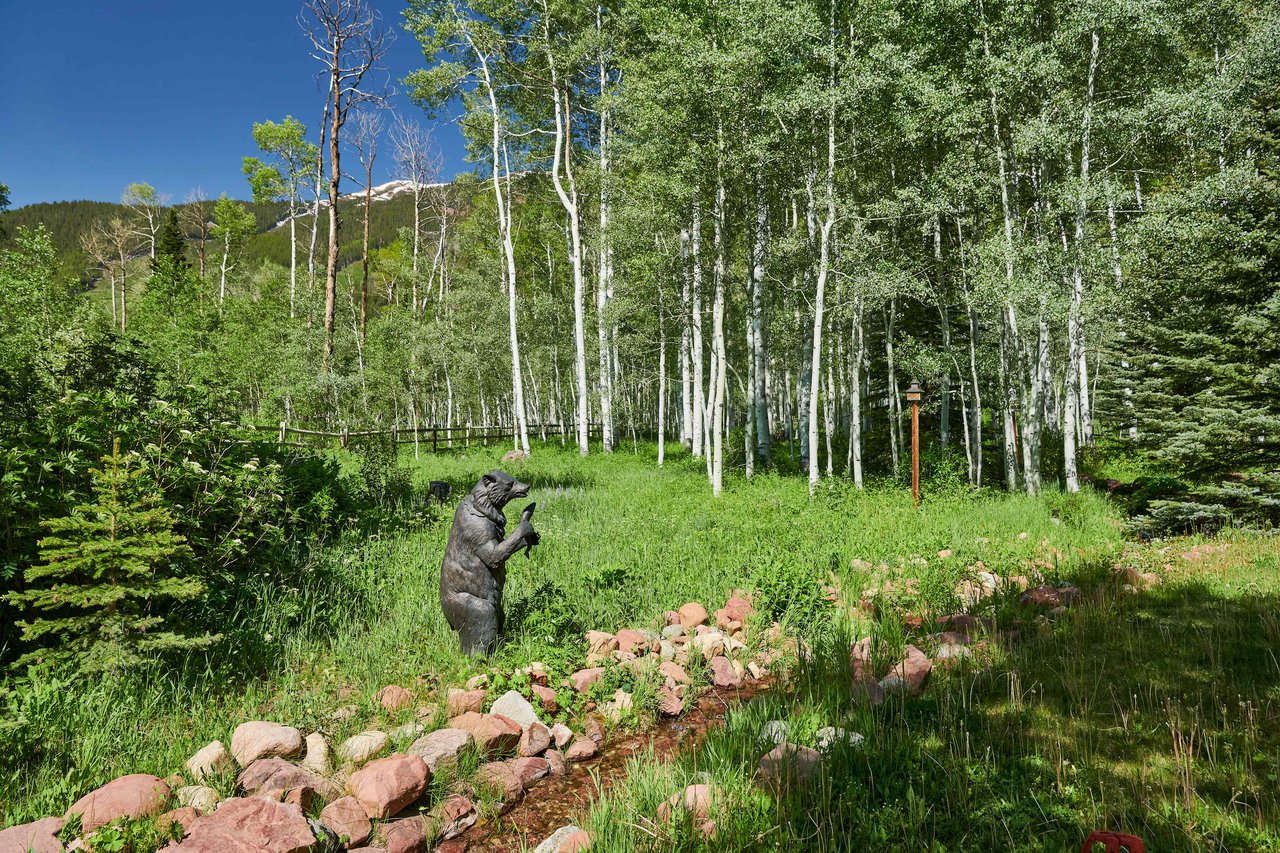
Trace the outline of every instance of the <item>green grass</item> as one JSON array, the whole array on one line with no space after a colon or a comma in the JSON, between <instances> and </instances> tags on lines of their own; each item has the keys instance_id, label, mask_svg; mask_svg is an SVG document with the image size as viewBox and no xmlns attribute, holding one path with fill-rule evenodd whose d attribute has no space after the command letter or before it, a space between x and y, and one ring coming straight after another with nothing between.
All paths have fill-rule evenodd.
<instances>
[{"instance_id":1,"label":"green grass","mask_svg":"<svg viewBox=\"0 0 1280 853\"><path fill-rule=\"evenodd\" d=\"M817 655L798 676L794 695L776 694L744 710L696 754L661 767L641 762L621 798L596 807L603 849L688 847L696 842L629 830L609 817L630 809L633 824L673 790L674 780L707 771L743 797L741 824L726 825L719 844L841 848L848 841L914 849L1067 849L1086 826L1111 822L1147 828L1171 850L1257 849L1275 812L1275 796L1256 787L1274 772L1275 744L1267 730L1276 664L1259 650L1259 622L1272 594L1186 580L1139 599L1107 601L1042 631L982 672L938 678L925 699L869 711L851 707L843 662L849 638L870 630L901 633L893 606L882 625L834 617L821 588L834 575L850 599L868 582L907 574L921 579L918 595L894 603L919 613L954 608L953 585L977 559L1001 574L1025 574L1034 567L1056 577L1100 577L1115 560L1150 557L1124 551L1114 514L1100 496L942 495L914 507L904 489L825 487L810 501L804 480L774 475L729 479L724 496L711 500L701 463L679 454L659 471L650 446L638 455L590 456L547 446L508 470L532 484L542 545L508 565L508 640L488 663L466 660L439 612L436 583L449 519L327 548L316 565L298 565L296 588L265 595L237 621L272 653L248 672L236 647L179 674L151 673L127 681L11 686L0 697L0 807L4 825L62 812L78 795L125 772L169 775L195 750L249 719L272 719L328 733L333 743L370 726L389 727L412 719L412 709L390 717L373 700L383 684L402 683L424 704L473 674L542 660L555 676L582 665L584 630L658 626L663 612L693 598L713 609L737 586L759 591L762 605L811 636ZM828 792L782 810L745 782L755 759L752 729L771 715L795 719L806 734L836 721L868 735L868 745L834 774ZM1162 756L1172 748L1166 714L1198 725L1197 749L1215 749L1212 780L1197 787L1196 819L1162 805L1177 800ZM404 459L420 483L441 478L455 484L455 500L502 457L498 448ZM1254 703L1256 722L1244 734L1235 696ZM335 724L334 709L357 705L355 718ZM1146 771L1133 758L1152 755Z\"/></svg>"}]
</instances>

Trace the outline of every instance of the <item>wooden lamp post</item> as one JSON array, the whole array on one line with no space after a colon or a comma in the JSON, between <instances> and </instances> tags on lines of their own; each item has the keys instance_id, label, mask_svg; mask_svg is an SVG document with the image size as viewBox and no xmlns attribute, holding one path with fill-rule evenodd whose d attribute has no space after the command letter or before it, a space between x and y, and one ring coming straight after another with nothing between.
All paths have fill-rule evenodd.
<instances>
[{"instance_id":1,"label":"wooden lamp post","mask_svg":"<svg viewBox=\"0 0 1280 853\"><path fill-rule=\"evenodd\" d=\"M906 399L911 405L911 420L912 484L913 503L918 506L920 502L920 465L919 414L920 404L923 398L923 392L917 382L913 381L906 391Z\"/></svg>"}]
</instances>

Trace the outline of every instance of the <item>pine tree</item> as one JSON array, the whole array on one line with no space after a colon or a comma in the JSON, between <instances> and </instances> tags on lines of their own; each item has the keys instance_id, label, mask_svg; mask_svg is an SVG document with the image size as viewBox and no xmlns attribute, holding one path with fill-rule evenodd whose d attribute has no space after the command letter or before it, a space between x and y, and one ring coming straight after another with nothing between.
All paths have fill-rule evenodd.
<instances>
[{"instance_id":1,"label":"pine tree","mask_svg":"<svg viewBox=\"0 0 1280 853\"><path fill-rule=\"evenodd\" d=\"M39 646L19 659L18 665L69 666L84 672L115 671L141 663L164 651L204 647L218 638L210 634L186 635L166 624L163 603L193 600L204 591L200 581L180 576L178 568L190 552L182 537L174 532L175 519L147 481L147 472L132 455L121 455L118 438L100 468L92 472L95 503L77 506L69 516L43 522L51 533L40 542L41 563L26 570L26 591L8 594L9 603L27 608L32 618L20 623L23 641Z\"/></svg>"},{"instance_id":2,"label":"pine tree","mask_svg":"<svg viewBox=\"0 0 1280 853\"><path fill-rule=\"evenodd\" d=\"M185 253L185 238L178 222L176 209L170 208L166 219L160 230L157 240L156 254L152 261L152 268L156 268L162 258L171 258L177 268L182 269L189 266Z\"/></svg>"}]
</instances>

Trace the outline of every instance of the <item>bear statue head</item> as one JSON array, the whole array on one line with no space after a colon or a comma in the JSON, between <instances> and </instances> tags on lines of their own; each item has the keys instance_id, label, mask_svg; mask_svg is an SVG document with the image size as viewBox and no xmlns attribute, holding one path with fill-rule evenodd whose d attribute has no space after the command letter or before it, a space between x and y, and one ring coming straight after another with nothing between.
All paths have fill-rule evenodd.
<instances>
[{"instance_id":1,"label":"bear statue head","mask_svg":"<svg viewBox=\"0 0 1280 853\"><path fill-rule=\"evenodd\" d=\"M473 490L472 494L476 502L493 508L500 511L511 500L527 496L530 490L530 485L518 481L502 470L494 470L482 476Z\"/></svg>"}]
</instances>

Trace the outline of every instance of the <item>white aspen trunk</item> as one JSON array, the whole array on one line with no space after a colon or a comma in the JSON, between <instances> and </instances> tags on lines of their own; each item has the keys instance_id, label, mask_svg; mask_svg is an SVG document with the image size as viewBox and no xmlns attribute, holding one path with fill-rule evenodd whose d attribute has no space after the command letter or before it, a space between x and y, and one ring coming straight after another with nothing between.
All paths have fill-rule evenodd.
<instances>
[{"instance_id":1,"label":"white aspen trunk","mask_svg":"<svg viewBox=\"0 0 1280 853\"><path fill-rule=\"evenodd\" d=\"M585 288L582 244L577 189L572 169L569 101L567 93L560 93L548 35L547 54L551 70L555 120L555 137L552 175L555 189L569 221L570 243L570 256L574 286L574 316L575 376L577 387L577 441L580 455L585 456L589 453L587 378L585 348ZM563 181L560 176L561 156L566 174Z\"/></svg>"},{"instance_id":2,"label":"white aspen trunk","mask_svg":"<svg viewBox=\"0 0 1280 853\"><path fill-rule=\"evenodd\" d=\"M297 251L297 242L296 225L298 201L297 180L296 176L291 178L290 211L289 221L290 225L290 279L289 302L289 315L291 319L296 317ZM297 174L291 171L291 175ZM291 166L291 170L295 167Z\"/></svg>"},{"instance_id":3,"label":"white aspen trunk","mask_svg":"<svg viewBox=\"0 0 1280 853\"><path fill-rule=\"evenodd\" d=\"M695 197L693 207L692 239L691 244L692 272L692 291L691 295L692 317L692 339L693 421L692 450L694 458L704 457L704 430L706 406L703 381L703 348L701 291L702 283L701 252L701 219L700 200Z\"/></svg>"},{"instance_id":4,"label":"white aspen trunk","mask_svg":"<svg viewBox=\"0 0 1280 853\"><path fill-rule=\"evenodd\" d=\"M713 378L712 394L714 402L710 427L711 437L710 474L713 496L720 496L723 485L723 452L727 381L724 321L725 307L725 269L724 244L725 189L718 162L714 218L714 283L712 364Z\"/></svg>"},{"instance_id":5,"label":"white aspen trunk","mask_svg":"<svg viewBox=\"0 0 1280 853\"><path fill-rule=\"evenodd\" d=\"M854 313L852 334L855 345L850 374L851 403L849 450L850 470L855 486L859 489L863 488L864 482L862 449L862 367L866 360L866 344L863 320L864 304L861 296L856 294L854 302Z\"/></svg>"},{"instance_id":6,"label":"white aspen trunk","mask_svg":"<svg viewBox=\"0 0 1280 853\"><path fill-rule=\"evenodd\" d=\"M935 214L933 221L933 250L938 292L938 305L944 360L949 365L954 362L951 346L951 335L949 309L946 290L943 284L944 268L943 264L941 218ZM952 375L949 366L942 378L939 431L940 443L944 448L948 448L950 443L950 433L951 387Z\"/></svg>"},{"instance_id":7,"label":"white aspen trunk","mask_svg":"<svg viewBox=\"0 0 1280 853\"><path fill-rule=\"evenodd\" d=\"M744 421L744 463L745 475L747 479L753 478L756 452L755 441L755 390L756 386L754 350L755 346L754 336L755 332L751 307L755 282L754 273L749 273L747 280L747 309L744 320L747 366L747 380L743 388L745 416Z\"/></svg>"},{"instance_id":8,"label":"white aspen trunk","mask_svg":"<svg viewBox=\"0 0 1280 853\"><path fill-rule=\"evenodd\" d=\"M662 307L659 303L658 318L659 322L659 362L658 366L659 380L659 385L657 405L657 463L659 468L663 467L665 459L667 384L665 320ZM661 292L658 297L661 303Z\"/></svg>"},{"instance_id":9,"label":"white aspen trunk","mask_svg":"<svg viewBox=\"0 0 1280 853\"><path fill-rule=\"evenodd\" d=\"M894 478L899 475L902 455L901 414L898 383L896 373L896 364L895 349L893 344L896 319L896 298L891 298L883 314L884 335L887 375L886 396L888 423L891 446L891 458Z\"/></svg>"},{"instance_id":10,"label":"white aspen trunk","mask_svg":"<svg viewBox=\"0 0 1280 853\"><path fill-rule=\"evenodd\" d=\"M597 295L597 312L600 368L599 389L602 430L602 448L605 453L612 453L614 435L612 386L612 375L616 357L611 361L607 320L608 303L612 293L610 251L609 247L608 148L608 132L609 110L603 107L599 111L599 155L600 177L599 244ZM602 55L598 64L600 93L603 99L607 87L606 70ZM597 4L597 36L602 32L601 6Z\"/></svg>"},{"instance_id":11,"label":"white aspen trunk","mask_svg":"<svg viewBox=\"0 0 1280 853\"><path fill-rule=\"evenodd\" d=\"M226 276L228 268L228 262L230 249L229 245L230 235L228 234L224 236L224 249L220 266L219 305L221 306L225 300L226 284Z\"/></svg>"},{"instance_id":12,"label":"white aspen trunk","mask_svg":"<svg viewBox=\"0 0 1280 853\"><path fill-rule=\"evenodd\" d=\"M1083 263L1089 183L1091 114L1095 80L1100 48L1099 32L1095 29L1092 34L1086 99L1082 123L1082 140L1080 160L1080 181L1075 220L1075 259L1071 283L1071 299L1068 315L1068 390L1063 424L1065 485L1068 492L1079 491L1075 432L1078 417L1082 444L1092 442L1093 427L1089 403L1088 373L1082 312L1084 293Z\"/></svg>"},{"instance_id":13,"label":"white aspen trunk","mask_svg":"<svg viewBox=\"0 0 1280 853\"><path fill-rule=\"evenodd\" d=\"M681 443L692 450L694 436L692 422L693 417L692 384L690 358L692 318L690 304L690 273L688 267L688 252L689 234L688 229L682 229L680 240L681 265L682 269L681 312L680 366L681 376Z\"/></svg>"},{"instance_id":14,"label":"white aspen trunk","mask_svg":"<svg viewBox=\"0 0 1280 853\"><path fill-rule=\"evenodd\" d=\"M966 426L967 432L972 434L973 448L972 452L971 483L976 487L981 487L983 459L982 436L982 420L983 416L976 354L978 329L978 320L976 311L969 309L969 361L973 403L972 410L972 427Z\"/></svg>"},{"instance_id":15,"label":"white aspen trunk","mask_svg":"<svg viewBox=\"0 0 1280 853\"><path fill-rule=\"evenodd\" d=\"M809 496L815 495L819 479L817 433L817 407L821 368L825 305L825 291L830 267L831 237L836 215L835 183L835 74L834 25L830 29L829 85L830 99L828 111L826 180L825 192L826 214L820 226L819 241L819 264L814 299L813 335L809 381L808 420L808 444ZM834 1L831 5L831 15L834 16Z\"/></svg>"},{"instance_id":16,"label":"white aspen trunk","mask_svg":"<svg viewBox=\"0 0 1280 853\"><path fill-rule=\"evenodd\" d=\"M825 375L824 419L826 454L826 474L828 479L834 479L834 467L833 438L835 431L835 403L838 398L835 384L833 368L834 356L831 341L834 337L831 319L827 319L828 330Z\"/></svg>"},{"instance_id":17,"label":"white aspen trunk","mask_svg":"<svg viewBox=\"0 0 1280 853\"><path fill-rule=\"evenodd\" d=\"M767 355L764 337L765 320L764 315L765 265L767 221L767 209L763 187L758 181L756 187L756 217L753 247L754 261L753 266L751 303L752 347L751 353L754 382L754 413L750 415L755 419L756 446L761 462L766 466L771 463L772 443L769 420L769 399L767 383Z\"/></svg>"},{"instance_id":18,"label":"white aspen trunk","mask_svg":"<svg viewBox=\"0 0 1280 853\"><path fill-rule=\"evenodd\" d=\"M491 178L494 188L501 244L505 262L506 281L508 293L508 317L513 395L515 447L528 452L529 446L518 338L516 306L517 302L515 257L510 228L510 208L500 180L500 156L505 161L505 147L501 139L500 115L488 63L488 56L480 51L473 42L471 46L480 63L483 82L491 110L491 151L492 163ZM506 163L505 170L508 180L510 175L509 163Z\"/></svg>"},{"instance_id":19,"label":"white aspen trunk","mask_svg":"<svg viewBox=\"0 0 1280 853\"><path fill-rule=\"evenodd\" d=\"M1017 433L1014 409L1016 398L1014 386L1013 355L1017 349L1017 331L1016 316L1011 302L1005 302L1001 341L1001 359L1000 372L1003 395L1004 462L1007 489L1017 489ZM996 88L992 85L990 92L993 137L996 148L1004 230L1006 283L1011 294L1014 282L1013 221L1006 162L999 120ZM990 49L985 24L985 11L981 10L984 19L983 36L984 55L990 60Z\"/></svg>"}]
</instances>

